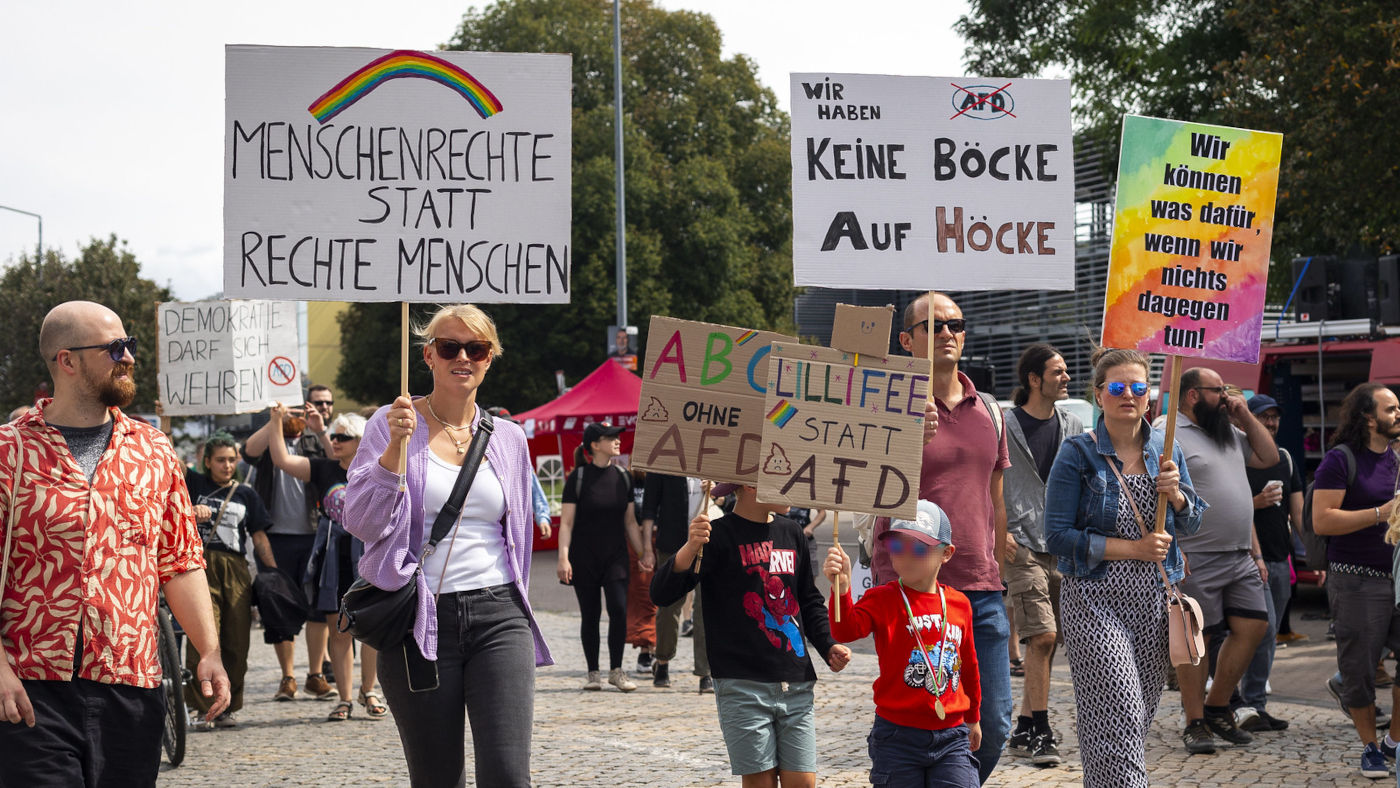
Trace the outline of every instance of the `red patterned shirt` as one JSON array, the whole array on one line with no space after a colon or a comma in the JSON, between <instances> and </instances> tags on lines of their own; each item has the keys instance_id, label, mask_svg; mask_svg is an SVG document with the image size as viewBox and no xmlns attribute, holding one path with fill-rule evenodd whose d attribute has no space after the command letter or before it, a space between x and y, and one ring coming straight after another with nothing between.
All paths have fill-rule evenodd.
<instances>
[{"instance_id":1,"label":"red patterned shirt","mask_svg":"<svg viewBox=\"0 0 1400 788\"><path fill-rule=\"evenodd\" d=\"M91 482L76 462L60 432L42 419L47 399L14 423L18 433L0 426L0 489L6 513L17 502L8 578L0 608L0 645L21 680L68 680L75 677L106 683L152 688L160 684L155 611L159 587L176 575L205 566L182 465L163 433L112 408L113 432ZM9 520L0 520L1 543ZM17 463L21 471L17 483L12 483Z\"/></svg>"}]
</instances>

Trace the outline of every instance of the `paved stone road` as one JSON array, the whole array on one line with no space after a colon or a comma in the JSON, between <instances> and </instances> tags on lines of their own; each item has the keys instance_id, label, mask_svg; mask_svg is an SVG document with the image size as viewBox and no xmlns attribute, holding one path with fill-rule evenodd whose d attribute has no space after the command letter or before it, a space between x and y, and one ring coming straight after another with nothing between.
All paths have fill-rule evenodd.
<instances>
[{"instance_id":1,"label":"paved stone road","mask_svg":"<svg viewBox=\"0 0 1400 788\"><path fill-rule=\"evenodd\" d=\"M545 611L539 617L560 664L538 671L533 765L536 786L733 786L711 696L696 695L687 638L673 666L674 689L658 691L640 679L640 690L627 696L608 687L601 693L582 693L583 663L571 597L553 581L552 554L540 554L531 594ZM163 767L160 786L320 786L407 785L393 720L370 721L358 705L351 720L343 723L322 722L332 704L305 700L277 704L270 700L279 676L272 652L255 633L247 704L236 730L190 734L188 760L178 769ZM1286 734L1262 734L1254 745L1207 756L1187 756L1180 745L1180 707L1175 693L1166 693L1152 733L1148 756L1154 784L1189 787L1266 785L1312 786L1377 785L1357 775L1355 734L1319 686L1335 667L1334 647L1324 639L1324 622L1305 620L1295 611L1294 626L1312 636L1310 643L1280 651L1270 711L1294 724ZM873 714L869 688L877 666L867 641L846 671L837 675L818 665L817 716L820 785L867 786L866 737ZM989 786L1080 785L1068 668L1057 663L1052 685L1052 721L1063 736L1068 765L1043 771L1015 758L1004 758Z\"/></svg>"}]
</instances>

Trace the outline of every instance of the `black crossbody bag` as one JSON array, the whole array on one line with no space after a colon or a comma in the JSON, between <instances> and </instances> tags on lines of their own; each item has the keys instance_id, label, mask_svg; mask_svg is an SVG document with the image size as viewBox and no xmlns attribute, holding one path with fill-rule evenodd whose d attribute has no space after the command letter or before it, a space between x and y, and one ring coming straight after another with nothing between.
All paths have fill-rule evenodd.
<instances>
[{"instance_id":1,"label":"black crossbody bag","mask_svg":"<svg viewBox=\"0 0 1400 788\"><path fill-rule=\"evenodd\" d=\"M354 581L342 598L337 623L340 632L349 632L356 639L380 651L387 651L399 645L412 633L418 606L417 578L422 571L421 563L404 587L394 590L384 590L361 578ZM478 428L448 499L436 517L423 556L429 555L457 521L494 429L492 416L483 410Z\"/></svg>"}]
</instances>

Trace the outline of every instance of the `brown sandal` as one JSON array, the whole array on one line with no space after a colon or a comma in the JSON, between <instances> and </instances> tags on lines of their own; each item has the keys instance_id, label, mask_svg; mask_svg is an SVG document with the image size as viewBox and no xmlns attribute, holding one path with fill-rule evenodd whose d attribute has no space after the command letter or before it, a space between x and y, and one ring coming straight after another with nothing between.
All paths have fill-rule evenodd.
<instances>
[{"instance_id":1,"label":"brown sandal","mask_svg":"<svg viewBox=\"0 0 1400 788\"><path fill-rule=\"evenodd\" d=\"M384 704L376 693L372 691L367 693L361 690L358 701L364 706L369 717L373 719L381 719L387 716L388 712L388 708Z\"/></svg>"},{"instance_id":2,"label":"brown sandal","mask_svg":"<svg viewBox=\"0 0 1400 788\"><path fill-rule=\"evenodd\" d=\"M349 719L353 710L353 705L350 701L340 700L328 715L326 720L331 722L340 721L345 721Z\"/></svg>"}]
</instances>

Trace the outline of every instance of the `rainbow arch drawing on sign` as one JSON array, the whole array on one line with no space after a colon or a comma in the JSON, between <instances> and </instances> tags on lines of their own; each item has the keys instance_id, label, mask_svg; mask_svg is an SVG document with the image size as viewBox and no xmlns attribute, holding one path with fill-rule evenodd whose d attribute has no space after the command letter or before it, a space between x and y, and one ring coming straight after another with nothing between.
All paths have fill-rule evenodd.
<instances>
[{"instance_id":1,"label":"rainbow arch drawing on sign","mask_svg":"<svg viewBox=\"0 0 1400 788\"><path fill-rule=\"evenodd\" d=\"M502 111L503 105L493 93L467 71L439 57L412 50L396 50L374 60L350 74L310 104L308 110L322 125L379 87L391 80L405 78L427 79L448 87L465 98L482 118L488 118Z\"/></svg>"},{"instance_id":2,"label":"rainbow arch drawing on sign","mask_svg":"<svg viewBox=\"0 0 1400 788\"><path fill-rule=\"evenodd\" d=\"M758 332L754 330L749 330L739 336L736 340L736 345L741 346L746 344L757 336Z\"/></svg>"}]
</instances>

